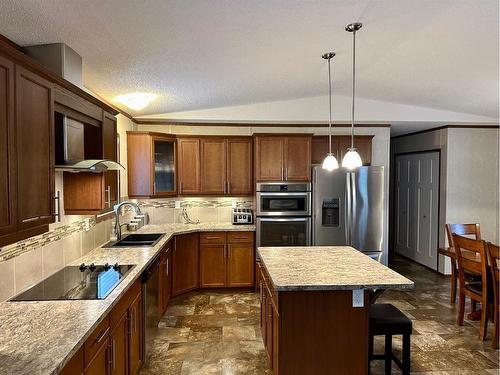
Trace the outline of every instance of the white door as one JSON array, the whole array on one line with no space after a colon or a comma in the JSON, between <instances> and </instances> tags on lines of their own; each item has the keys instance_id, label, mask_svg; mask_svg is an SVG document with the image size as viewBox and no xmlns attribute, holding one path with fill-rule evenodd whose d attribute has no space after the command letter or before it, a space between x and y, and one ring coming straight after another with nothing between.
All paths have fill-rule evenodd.
<instances>
[{"instance_id":1,"label":"white door","mask_svg":"<svg viewBox=\"0 0 500 375\"><path fill-rule=\"evenodd\" d=\"M396 251L402 255L437 271L438 215L439 171L439 152L426 152L396 156L396 187L395 191L396 197Z\"/></svg>"}]
</instances>

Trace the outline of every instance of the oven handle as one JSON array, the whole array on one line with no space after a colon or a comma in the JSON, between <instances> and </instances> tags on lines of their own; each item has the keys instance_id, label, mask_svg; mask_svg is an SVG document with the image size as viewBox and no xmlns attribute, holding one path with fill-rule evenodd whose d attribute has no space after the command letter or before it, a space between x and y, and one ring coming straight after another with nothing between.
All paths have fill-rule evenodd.
<instances>
[{"instance_id":1,"label":"oven handle","mask_svg":"<svg viewBox=\"0 0 500 375\"><path fill-rule=\"evenodd\" d=\"M257 195L260 196L264 197L275 196L302 196L306 197L312 193L310 192L257 192Z\"/></svg>"},{"instance_id":2,"label":"oven handle","mask_svg":"<svg viewBox=\"0 0 500 375\"><path fill-rule=\"evenodd\" d=\"M295 222L299 222L308 221L312 219L309 217L305 217L303 218L260 218L256 219L259 221L272 222L291 222L289 221Z\"/></svg>"}]
</instances>

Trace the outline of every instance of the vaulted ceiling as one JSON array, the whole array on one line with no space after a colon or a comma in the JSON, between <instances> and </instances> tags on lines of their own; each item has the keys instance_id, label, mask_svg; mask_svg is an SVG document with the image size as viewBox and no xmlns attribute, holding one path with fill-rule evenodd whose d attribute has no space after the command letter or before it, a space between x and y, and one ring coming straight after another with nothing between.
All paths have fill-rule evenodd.
<instances>
[{"instance_id":1,"label":"vaulted ceiling","mask_svg":"<svg viewBox=\"0 0 500 375\"><path fill-rule=\"evenodd\" d=\"M142 111L129 111L135 115L145 115L303 98L324 95L327 89L326 65L320 54L332 50L338 53L333 62L334 85L336 94L348 96L350 92L352 38L344 29L345 24L355 21L363 22L364 26L357 35L358 81L357 91L360 97L383 102L390 102L483 116L498 119L499 91L499 4L497 0L309 0L180 0L176 1L154 0L68 0L62 1L20 0L3 0L0 4L0 32L20 45L64 42L78 52L84 59L84 85L112 103L118 95L136 91L156 93L159 97Z\"/></svg>"}]
</instances>

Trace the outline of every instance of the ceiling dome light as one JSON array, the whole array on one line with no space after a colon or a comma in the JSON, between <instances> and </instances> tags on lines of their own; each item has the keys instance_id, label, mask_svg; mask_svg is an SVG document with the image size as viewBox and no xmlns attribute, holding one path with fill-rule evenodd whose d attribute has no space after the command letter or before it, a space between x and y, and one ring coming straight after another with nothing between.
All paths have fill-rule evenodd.
<instances>
[{"instance_id":1,"label":"ceiling dome light","mask_svg":"<svg viewBox=\"0 0 500 375\"><path fill-rule=\"evenodd\" d=\"M329 90L329 129L328 127L329 133L329 151L326 156L322 164L322 168L328 171L333 171L339 167L338 162L336 158L332 152L332 144L331 140L332 136L332 91L331 68L331 59L336 55L335 52L328 52L324 54L323 53L322 58L328 60L328 68Z\"/></svg>"},{"instance_id":2,"label":"ceiling dome light","mask_svg":"<svg viewBox=\"0 0 500 375\"><path fill-rule=\"evenodd\" d=\"M136 110L140 110L146 107L152 101L158 96L154 94L145 93L141 93L137 92L138 93L131 93L119 96L115 98L116 101L126 106L131 109Z\"/></svg>"},{"instance_id":3,"label":"ceiling dome light","mask_svg":"<svg viewBox=\"0 0 500 375\"><path fill-rule=\"evenodd\" d=\"M356 150L355 148L349 148L342 161L342 167L352 170L362 166L362 162L361 158L359 154Z\"/></svg>"},{"instance_id":4,"label":"ceiling dome light","mask_svg":"<svg viewBox=\"0 0 500 375\"><path fill-rule=\"evenodd\" d=\"M342 161L342 167L346 168L351 170L362 166L362 161L360 156L356 150L354 146L354 131L355 97L355 52L356 50L355 45L355 41L356 31L362 27L362 23L354 23L348 24L345 28L345 30L353 34L353 47L352 80L352 96L351 119L351 147L349 148Z\"/></svg>"}]
</instances>

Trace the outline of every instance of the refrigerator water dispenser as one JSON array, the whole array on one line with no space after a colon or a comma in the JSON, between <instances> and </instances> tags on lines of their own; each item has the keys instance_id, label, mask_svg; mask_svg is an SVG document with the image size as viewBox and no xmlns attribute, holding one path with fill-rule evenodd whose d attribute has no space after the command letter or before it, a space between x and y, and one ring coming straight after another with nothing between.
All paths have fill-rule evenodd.
<instances>
[{"instance_id":1,"label":"refrigerator water dispenser","mask_svg":"<svg viewBox=\"0 0 500 375\"><path fill-rule=\"evenodd\" d=\"M325 198L322 202L322 226L332 226L339 227L339 198Z\"/></svg>"}]
</instances>

